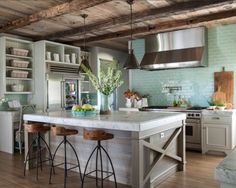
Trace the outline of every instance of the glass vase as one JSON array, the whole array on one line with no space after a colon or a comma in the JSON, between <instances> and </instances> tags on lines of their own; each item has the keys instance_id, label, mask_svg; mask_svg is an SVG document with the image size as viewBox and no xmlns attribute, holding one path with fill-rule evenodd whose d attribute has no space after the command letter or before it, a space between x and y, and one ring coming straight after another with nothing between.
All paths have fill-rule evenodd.
<instances>
[{"instance_id":1,"label":"glass vase","mask_svg":"<svg viewBox=\"0 0 236 188\"><path fill-rule=\"evenodd\" d=\"M107 95L105 95L101 93L101 101L100 110L100 114L105 115L111 114L111 111L110 106L108 100L109 96Z\"/></svg>"}]
</instances>

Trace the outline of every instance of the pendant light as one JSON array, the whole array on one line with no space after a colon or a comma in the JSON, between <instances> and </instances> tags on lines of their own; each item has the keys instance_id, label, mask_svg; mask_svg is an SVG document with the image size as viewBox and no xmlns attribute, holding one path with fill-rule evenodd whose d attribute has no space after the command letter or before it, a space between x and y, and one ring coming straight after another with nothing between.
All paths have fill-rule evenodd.
<instances>
[{"instance_id":1,"label":"pendant light","mask_svg":"<svg viewBox=\"0 0 236 188\"><path fill-rule=\"evenodd\" d=\"M81 62L81 64L83 64L92 72L91 68L89 64L88 57L87 58L85 54L82 58L83 58ZM86 47L86 41L85 36L86 38L85 24L85 19L89 16L86 14L81 14L81 16L84 20L84 47L83 47L85 51ZM81 72L85 72L81 69L80 70Z\"/></svg>"},{"instance_id":2,"label":"pendant light","mask_svg":"<svg viewBox=\"0 0 236 188\"><path fill-rule=\"evenodd\" d=\"M139 69L139 65L133 51L132 41L133 39L133 32L132 34L133 30L132 23L133 21L132 6L134 0L127 0L127 2L130 6L130 25L131 29L130 40L128 42L128 57L124 66L124 69Z\"/></svg>"}]
</instances>

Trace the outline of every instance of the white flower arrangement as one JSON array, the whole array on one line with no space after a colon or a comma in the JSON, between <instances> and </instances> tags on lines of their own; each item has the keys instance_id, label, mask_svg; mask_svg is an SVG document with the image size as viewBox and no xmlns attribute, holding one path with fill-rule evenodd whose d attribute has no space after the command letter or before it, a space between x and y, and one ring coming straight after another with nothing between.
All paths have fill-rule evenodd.
<instances>
[{"instance_id":1,"label":"white flower arrangement","mask_svg":"<svg viewBox=\"0 0 236 188\"><path fill-rule=\"evenodd\" d=\"M117 70L116 66L118 61L114 60L113 61L108 67L106 72L102 71L100 71L100 77L98 78L83 64L80 65L84 72L86 72L88 76L96 90L100 91L103 94L108 96L117 88L121 86L124 82L123 80L120 80L121 74L122 76L122 72L121 70Z\"/></svg>"}]
</instances>

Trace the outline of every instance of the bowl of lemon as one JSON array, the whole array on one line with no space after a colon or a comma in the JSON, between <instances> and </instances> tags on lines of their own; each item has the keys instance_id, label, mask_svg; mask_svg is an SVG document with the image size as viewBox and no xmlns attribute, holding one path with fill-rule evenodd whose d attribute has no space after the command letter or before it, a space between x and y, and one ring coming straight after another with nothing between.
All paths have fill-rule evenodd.
<instances>
[{"instance_id":1,"label":"bowl of lemon","mask_svg":"<svg viewBox=\"0 0 236 188\"><path fill-rule=\"evenodd\" d=\"M87 116L96 115L96 109L91 105L89 104L85 104L81 106L79 105L73 105L72 110L72 114L75 116Z\"/></svg>"}]
</instances>

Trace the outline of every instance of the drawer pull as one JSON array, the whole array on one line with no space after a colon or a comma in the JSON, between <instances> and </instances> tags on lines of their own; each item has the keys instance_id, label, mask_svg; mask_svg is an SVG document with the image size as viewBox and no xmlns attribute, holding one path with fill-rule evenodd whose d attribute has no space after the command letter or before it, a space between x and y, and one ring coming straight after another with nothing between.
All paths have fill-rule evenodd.
<instances>
[{"instance_id":1,"label":"drawer pull","mask_svg":"<svg viewBox=\"0 0 236 188\"><path fill-rule=\"evenodd\" d=\"M212 119L217 120L221 119L219 118L221 117L212 117Z\"/></svg>"}]
</instances>

